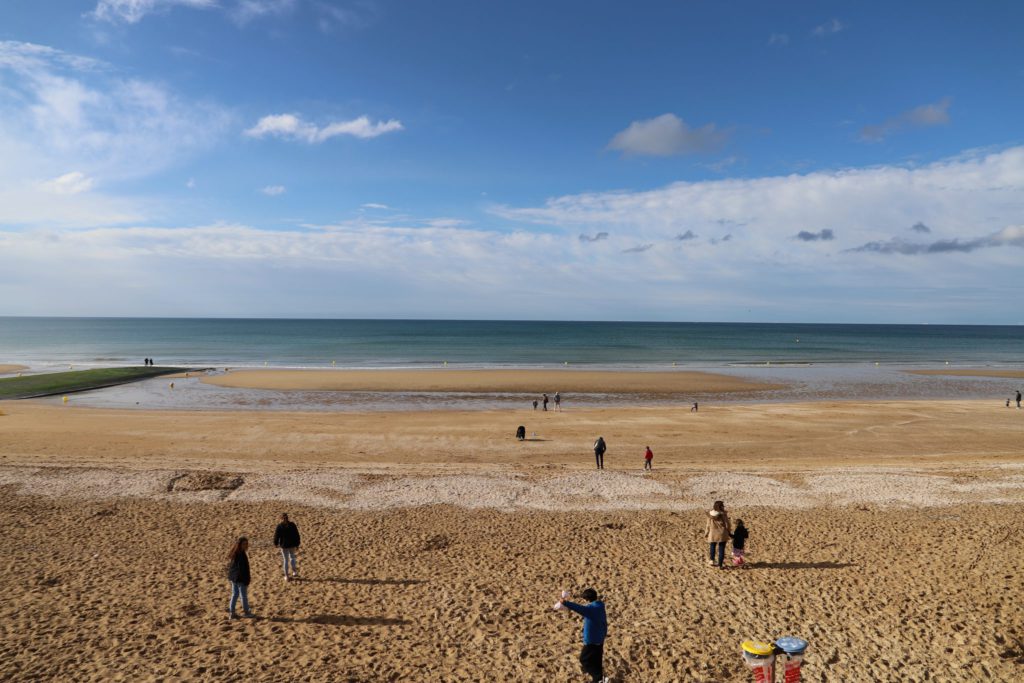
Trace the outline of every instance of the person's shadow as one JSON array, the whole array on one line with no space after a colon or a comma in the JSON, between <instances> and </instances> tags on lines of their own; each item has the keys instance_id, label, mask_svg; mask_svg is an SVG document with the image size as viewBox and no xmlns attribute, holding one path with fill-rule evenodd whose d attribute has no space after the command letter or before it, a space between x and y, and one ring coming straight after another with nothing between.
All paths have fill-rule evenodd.
<instances>
[{"instance_id":1,"label":"person's shadow","mask_svg":"<svg viewBox=\"0 0 1024 683\"><path fill-rule=\"evenodd\" d=\"M314 578L307 578L297 577L294 581L304 583L326 583L349 584L410 586L425 583L425 581L417 579L387 579L365 578L326 577Z\"/></svg>"},{"instance_id":2,"label":"person's shadow","mask_svg":"<svg viewBox=\"0 0 1024 683\"><path fill-rule=\"evenodd\" d=\"M401 626L411 623L404 619L376 616L334 615L320 614L308 617L286 617L276 616L263 618L263 620L276 623L303 623L317 625L340 626Z\"/></svg>"},{"instance_id":3,"label":"person's shadow","mask_svg":"<svg viewBox=\"0 0 1024 683\"><path fill-rule=\"evenodd\" d=\"M745 564L748 569L779 569L783 570L790 569L838 569L857 566L856 564L851 563L821 561L819 562L752 562Z\"/></svg>"}]
</instances>

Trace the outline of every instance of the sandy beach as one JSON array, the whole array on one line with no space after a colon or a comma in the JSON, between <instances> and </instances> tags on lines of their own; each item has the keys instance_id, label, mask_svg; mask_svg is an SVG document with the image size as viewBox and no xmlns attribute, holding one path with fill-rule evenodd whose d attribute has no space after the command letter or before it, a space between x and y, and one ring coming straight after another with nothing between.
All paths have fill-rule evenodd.
<instances>
[{"instance_id":1,"label":"sandy beach","mask_svg":"<svg viewBox=\"0 0 1024 683\"><path fill-rule=\"evenodd\" d=\"M28 369L26 366L15 364L0 364L0 375L13 374Z\"/></svg>"},{"instance_id":2,"label":"sandy beach","mask_svg":"<svg viewBox=\"0 0 1024 683\"><path fill-rule=\"evenodd\" d=\"M1020 533L1024 532L1024 413L985 402L906 402L727 405L690 413L687 408L347 414L105 410L13 402L0 404L0 516L10 536L8 559L0 570L0 678L12 680L313 680L382 681L577 680L579 622L549 610L559 590L595 586L605 595L612 623L605 659L613 681L746 681L738 648L740 640L798 634L811 641L805 681L1010 681L1024 670ZM703 510L718 497L751 528L750 569L717 571L704 563ZM236 534L252 537L254 620L228 621L222 556ZM282 511L290 512L303 534L299 582L284 583L270 537ZM609 442L605 472L594 472L590 445L598 433ZM655 450L654 473L641 473L643 446ZM531 441L512 438L516 424L526 424Z\"/></svg>"},{"instance_id":3,"label":"sandy beach","mask_svg":"<svg viewBox=\"0 0 1024 683\"><path fill-rule=\"evenodd\" d=\"M533 392L540 396L541 392L583 393L604 392L654 394L660 393L733 392L776 389L782 385L757 382L721 374L687 371L645 372L565 370L478 370L433 369L429 370L234 370L228 373L203 378L202 382L227 387L286 390L408 392Z\"/></svg>"}]
</instances>

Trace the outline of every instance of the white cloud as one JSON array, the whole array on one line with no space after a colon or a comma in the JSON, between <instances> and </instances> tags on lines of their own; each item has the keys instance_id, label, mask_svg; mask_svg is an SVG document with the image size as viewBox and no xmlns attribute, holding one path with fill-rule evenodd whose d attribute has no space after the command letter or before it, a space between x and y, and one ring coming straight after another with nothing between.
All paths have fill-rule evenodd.
<instances>
[{"instance_id":1,"label":"white cloud","mask_svg":"<svg viewBox=\"0 0 1024 683\"><path fill-rule=\"evenodd\" d=\"M92 14L95 18L106 21L115 22L137 23L148 14L156 12L166 11L176 6L200 9L210 9L218 6L217 0L99 0Z\"/></svg>"},{"instance_id":2,"label":"white cloud","mask_svg":"<svg viewBox=\"0 0 1024 683\"><path fill-rule=\"evenodd\" d=\"M276 137L285 139L303 141L311 144L319 143L340 135L348 135L363 139L378 137L386 133L403 130L401 122L393 119L386 121L371 122L367 116L361 116L352 120L335 122L319 127L304 120L298 115L288 113L284 114L263 116L253 127L246 130L243 134L253 138Z\"/></svg>"},{"instance_id":3,"label":"white cloud","mask_svg":"<svg viewBox=\"0 0 1024 683\"><path fill-rule=\"evenodd\" d=\"M861 129L861 138L866 141L877 142L902 129L908 128L927 127L939 125L945 125L950 122L949 111L952 101L948 96L935 103L922 105L907 111L880 124L866 126Z\"/></svg>"},{"instance_id":4,"label":"white cloud","mask_svg":"<svg viewBox=\"0 0 1024 683\"><path fill-rule=\"evenodd\" d=\"M651 119L632 122L629 127L615 135L608 145L608 149L617 150L629 155L669 156L674 155L711 152L721 147L729 137L729 133L716 127L713 122L698 128L691 128L683 121L671 112Z\"/></svg>"},{"instance_id":5,"label":"white cloud","mask_svg":"<svg viewBox=\"0 0 1024 683\"><path fill-rule=\"evenodd\" d=\"M777 33L772 33L769 38L768 45L787 45L789 42L789 37L787 34Z\"/></svg>"},{"instance_id":6,"label":"white cloud","mask_svg":"<svg viewBox=\"0 0 1024 683\"><path fill-rule=\"evenodd\" d=\"M42 183L42 188L55 194L68 195L72 195L77 194L91 190L95 184L93 179L78 171L74 171Z\"/></svg>"},{"instance_id":7,"label":"white cloud","mask_svg":"<svg viewBox=\"0 0 1024 683\"><path fill-rule=\"evenodd\" d=\"M255 19L273 15L281 15L292 11L296 4L296 0L238 0L234 7L230 10L231 16L237 23L244 24Z\"/></svg>"},{"instance_id":8,"label":"white cloud","mask_svg":"<svg viewBox=\"0 0 1024 683\"><path fill-rule=\"evenodd\" d=\"M74 220L76 201L81 208L79 220L83 222L136 220L142 211L133 203L97 195L93 188L144 177L212 146L226 129L231 116L217 105L188 102L160 84L126 77L102 61L63 52L46 46L0 40L0 184L4 198L0 203L0 223L38 224L52 221L63 226ZM39 200L39 192L51 196L51 200ZM61 194L62 201L51 201L54 194Z\"/></svg>"},{"instance_id":9,"label":"white cloud","mask_svg":"<svg viewBox=\"0 0 1024 683\"><path fill-rule=\"evenodd\" d=\"M286 191L286 187L279 185L273 185L261 188L260 192L268 196L278 196L284 194Z\"/></svg>"},{"instance_id":10,"label":"white cloud","mask_svg":"<svg viewBox=\"0 0 1024 683\"><path fill-rule=\"evenodd\" d=\"M835 18L834 18L829 21L817 26L811 31L812 35L819 37L824 37L829 35L836 34L846 29L847 25Z\"/></svg>"},{"instance_id":11,"label":"white cloud","mask_svg":"<svg viewBox=\"0 0 1024 683\"><path fill-rule=\"evenodd\" d=\"M361 208L367 209L382 210L386 210L390 208L388 205L376 203L365 203L361 205Z\"/></svg>"},{"instance_id":12,"label":"white cloud","mask_svg":"<svg viewBox=\"0 0 1024 683\"><path fill-rule=\"evenodd\" d=\"M195 189L196 185L196 182L194 178L190 178L185 182L185 187L191 190L191 189Z\"/></svg>"}]
</instances>

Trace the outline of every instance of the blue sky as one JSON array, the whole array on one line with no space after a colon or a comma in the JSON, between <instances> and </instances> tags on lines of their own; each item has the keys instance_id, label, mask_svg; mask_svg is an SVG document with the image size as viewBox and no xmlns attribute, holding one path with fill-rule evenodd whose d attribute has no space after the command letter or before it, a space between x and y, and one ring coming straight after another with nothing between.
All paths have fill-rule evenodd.
<instances>
[{"instance_id":1,"label":"blue sky","mask_svg":"<svg viewBox=\"0 0 1024 683\"><path fill-rule=\"evenodd\" d=\"M1013 3L737 2L390 2L382 0L5 0L0 12L0 314L386 317L1024 323L1024 133L1024 5Z\"/></svg>"}]
</instances>

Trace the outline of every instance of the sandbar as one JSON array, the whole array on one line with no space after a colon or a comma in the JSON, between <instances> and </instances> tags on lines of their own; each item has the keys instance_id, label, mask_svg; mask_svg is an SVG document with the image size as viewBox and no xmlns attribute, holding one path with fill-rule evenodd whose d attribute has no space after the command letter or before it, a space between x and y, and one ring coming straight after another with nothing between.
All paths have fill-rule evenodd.
<instances>
[{"instance_id":1,"label":"sandbar","mask_svg":"<svg viewBox=\"0 0 1024 683\"><path fill-rule=\"evenodd\" d=\"M1024 370L992 369L926 369L924 370L909 370L908 373L919 375L944 376L969 377L982 377L1016 379L1024 379Z\"/></svg>"},{"instance_id":2,"label":"sandbar","mask_svg":"<svg viewBox=\"0 0 1024 683\"><path fill-rule=\"evenodd\" d=\"M16 364L0 364L0 375L7 374L11 374L25 370L29 369L27 366Z\"/></svg>"},{"instance_id":3,"label":"sandbar","mask_svg":"<svg viewBox=\"0 0 1024 683\"><path fill-rule=\"evenodd\" d=\"M425 370L240 370L202 378L202 382L227 387L259 389L320 391L528 393L603 393L670 394L729 392L742 392L779 389L783 385L763 383L721 374L687 371L647 372L574 370L503 369L495 370L429 369Z\"/></svg>"}]
</instances>

